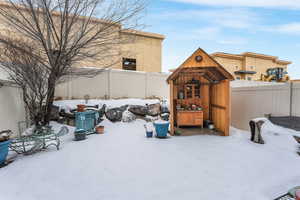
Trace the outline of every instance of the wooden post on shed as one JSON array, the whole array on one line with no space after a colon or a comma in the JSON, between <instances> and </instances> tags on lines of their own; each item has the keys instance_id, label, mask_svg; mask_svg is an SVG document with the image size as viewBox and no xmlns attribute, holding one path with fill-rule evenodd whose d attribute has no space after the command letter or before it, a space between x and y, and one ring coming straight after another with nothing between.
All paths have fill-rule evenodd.
<instances>
[{"instance_id":1,"label":"wooden post on shed","mask_svg":"<svg viewBox=\"0 0 300 200\"><path fill-rule=\"evenodd\" d=\"M170 81L170 98L169 102L170 106L170 134L173 135L174 135L174 107L173 103L174 95L174 81L172 81L174 80Z\"/></svg>"},{"instance_id":2,"label":"wooden post on shed","mask_svg":"<svg viewBox=\"0 0 300 200\"><path fill-rule=\"evenodd\" d=\"M228 80L224 80L225 88L224 87L225 93L224 91L225 98L224 96L226 108L225 113L225 120L224 118L226 126L224 128L224 135L222 136L229 136L230 134L230 113L231 115L230 110L231 110L230 93L230 81Z\"/></svg>"}]
</instances>

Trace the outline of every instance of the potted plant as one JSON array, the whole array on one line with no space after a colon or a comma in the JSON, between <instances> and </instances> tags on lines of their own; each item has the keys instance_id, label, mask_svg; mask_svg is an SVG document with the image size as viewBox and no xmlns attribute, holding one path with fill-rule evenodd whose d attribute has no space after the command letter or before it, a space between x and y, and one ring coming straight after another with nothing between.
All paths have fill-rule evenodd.
<instances>
[{"instance_id":1,"label":"potted plant","mask_svg":"<svg viewBox=\"0 0 300 200\"><path fill-rule=\"evenodd\" d=\"M96 127L96 132L99 134L104 134L104 126L99 126L101 125L97 126Z\"/></svg>"},{"instance_id":2,"label":"potted plant","mask_svg":"<svg viewBox=\"0 0 300 200\"><path fill-rule=\"evenodd\" d=\"M1 131L0 134L0 165L4 163L6 160L6 156L7 158L10 142L10 135L13 133L9 130L5 130L7 131Z\"/></svg>"},{"instance_id":3,"label":"potted plant","mask_svg":"<svg viewBox=\"0 0 300 200\"><path fill-rule=\"evenodd\" d=\"M77 111L80 112L84 112L86 107L84 104L80 104L78 105L77 106Z\"/></svg>"}]
</instances>

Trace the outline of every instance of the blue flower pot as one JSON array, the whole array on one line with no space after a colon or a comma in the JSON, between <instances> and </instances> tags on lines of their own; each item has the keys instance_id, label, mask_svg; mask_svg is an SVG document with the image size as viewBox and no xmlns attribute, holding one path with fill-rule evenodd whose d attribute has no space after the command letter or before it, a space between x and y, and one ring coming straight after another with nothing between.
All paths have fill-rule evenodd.
<instances>
[{"instance_id":1,"label":"blue flower pot","mask_svg":"<svg viewBox=\"0 0 300 200\"><path fill-rule=\"evenodd\" d=\"M0 142L0 164L3 164L6 160L7 154L8 156L9 146L11 142L9 139L8 141L2 142Z\"/></svg>"},{"instance_id":2,"label":"blue flower pot","mask_svg":"<svg viewBox=\"0 0 300 200\"><path fill-rule=\"evenodd\" d=\"M153 131L146 131L146 137L149 138L153 137Z\"/></svg>"},{"instance_id":3,"label":"blue flower pot","mask_svg":"<svg viewBox=\"0 0 300 200\"><path fill-rule=\"evenodd\" d=\"M168 133L169 123L170 122L162 123L155 123L154 121L154 125L156 132L156 136L159 138L166 138Z\"/></svg>"}]
</instances>

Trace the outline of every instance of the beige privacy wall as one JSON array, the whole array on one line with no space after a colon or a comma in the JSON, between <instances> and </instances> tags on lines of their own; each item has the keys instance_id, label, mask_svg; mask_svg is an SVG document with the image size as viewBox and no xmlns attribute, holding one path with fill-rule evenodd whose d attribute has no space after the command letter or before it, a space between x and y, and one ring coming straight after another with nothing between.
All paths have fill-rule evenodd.
<instances>
[{"instance_id":1,"label":"beige privacy wall","mask_svg":"<svg viewBox=\"0 0 300 200\"><path fill-rule=\"evenodd\" d=\"M17 125L19 121L23 121L25 120L25 116L24 105L22 100L20 91L18 88L5 86L0 88L0 131L10 129L16 134L14 135L18 134L18 125Z\"/></svg>"},{"instance_id":2,"label":"beige privacy wall","mask_svg":"<svg viewBox=\"0 0 300 200\"><path fill-rule=\"evenodd\" d=\"M56 95L66 99L77 98L83 98L84 95L88 94L93 98L101 98L105 97L118 98L127 97L134 98L143 98L152 96L156 96L162 98L169 98L169 88L166 82L167 74L157 73L149 73L114 70L108 70L93 78L82 78L74 79L67 83L62 84L57 87ZM245 87L246 84L242 84L244 87L235 87L237 82L232 82L231 95L231 125L238 128L247 130L249 121L253 118L262 117L266 114L271 114L280 116L284 115L287 116L290 112L290 101L292 97L291 111L294 116L300 116L300 83L293 83L292 88L290 83L264 86L259 86L255 85L251 87ZM18 134L18 122L25 120L25 113L20 91L17 88L4 86L0 90L0 130L11 129Z\"/></svg>"},{"instance_id":3,"label":"beige privacy wall","mask_svg":"<svg viewBox=\"0 0 300 200\"><path fill-rule=\"evenodd\" d=\"M150 73L116 70L107 70L94 78L76 78L71 81L58 86L56 92L56 96L66 99L77 99L82 98L88 94L92 98L145 98L154 96L162 98L169 98L169 87L166 82L167 74L159 73ZM247 130L249 121L254 118L260 117L264 117L265 114L271 114L279 116L288 116L291 109L292 115L300 116L300 83L293 83L293 86L289 83L283 84L257 82L253 81L249 82L245 81L233 81L231 84L231 125L238 128ZM289 106L292 101L292 107Z\"/></svg>"},{"instance_id":4,"label":"beige privacy wall","mask_svg":"<svg viewBox=\"0 0 300 200\"><path fill-rule=\"evenodd\" d=\"M100 74L93 78L74 78L70 81L59 85L56 90L56 97L61 97L65 99L77 99L82 98L86 95L88 95L92 98L147 98L152 97L169 98L169 91L168 86L166 80L169 75L165 73L147 72L141 72L118 70L108 69Z\"/></svg>"},{"instance_id":5,"label":"beige privacy wall","mask_svg":"<svg viewBox=\"0 0 300 200\"><path fill-rule=\"evenodd\" d=\"M231 109L232 107L231 116L231 124L235 127L242 129L249 129L249 120L259 117L264 117L265 114L270 114L278 116L289 116L291 112L295 116L300 116L300 83L293 83L292 86L289 82L285 84L278 85L247 87L232 88L231 97Z\"/></svg>"}]
</instances>

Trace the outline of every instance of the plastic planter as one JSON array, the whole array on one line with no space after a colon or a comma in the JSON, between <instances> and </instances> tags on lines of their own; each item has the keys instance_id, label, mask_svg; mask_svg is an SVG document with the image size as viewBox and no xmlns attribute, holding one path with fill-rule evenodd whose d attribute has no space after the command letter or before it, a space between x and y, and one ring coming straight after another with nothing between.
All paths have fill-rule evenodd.
<instances>
[{"instance_id":1,"label":"plastic planter","mask_svg":"<svg viewBox=\"0 0 300 200\"><path fill-rule=\"evenodd\" d=\"M96 132L99 134L104 134L104 126L96 126Z\"/></svg>"},{"instance_id":2,"label":"plastic planter","mask_svg":"<svg viewBox=\"0 0 300 200\"><path fill-rule=\"evenodd\" d=\"M153 137L153 131L146 131L146 137L149 138Z\"/></svg>"},{"instance_id":3,"label":"plastic planter","mask_svg":"<svg viewBox=\"0 0 300 200\"><path fill-rule=\"evenodd\" d=\"M8 141L0 142L0 164L3 164L6 160L6 158L8 154L9 146L11 142L9 139Z\"/></svg>"},{"instance_id":4,"label":"plastic planter","mask_svg":"<svg viewBox=\"0 0 300 200\"><path fill-rule=\"evenodd\" d=\"M156 136L159 138L166 138L168 133L169 123L170 122L165 121L167 122L154 122L154 126L156 131Z\"/></svg>"}]
</instances>

